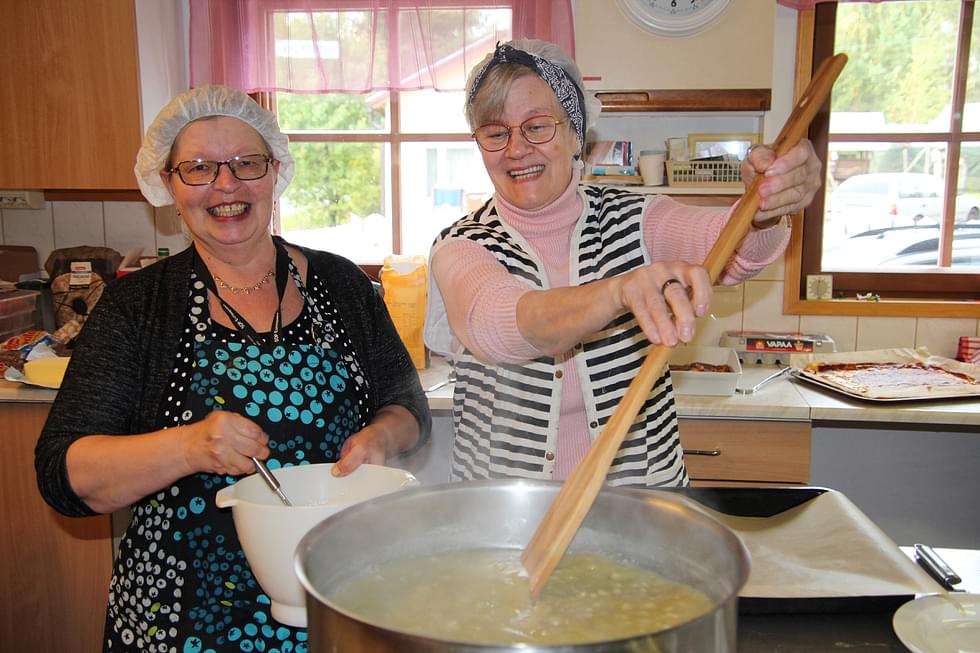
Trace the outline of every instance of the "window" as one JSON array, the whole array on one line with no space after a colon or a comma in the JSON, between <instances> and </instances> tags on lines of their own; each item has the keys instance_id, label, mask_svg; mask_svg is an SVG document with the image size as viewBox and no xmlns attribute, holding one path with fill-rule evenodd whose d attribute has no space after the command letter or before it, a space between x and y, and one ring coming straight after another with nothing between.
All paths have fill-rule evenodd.
<instances>
[{"instance_id":1,"label":"window","mask_svg":"<svg viewBox=\"0 0 980 653\"><path fill-rule=\"evenodd\" d=\"M390 253L426 255L438 232L488 199L493 189L464 116L464 92L420 90L361 93L334 93L322 94L274 93L271 99L283 129L288 133L298 172L279 203L278 230L292 242L338 253L362 264L375 265ZM485 9L467 11L465 25L451 11L446 14L446 30L471 29L469 50L446 54L441 61L461 76L495 46L496 41L510 38L511 8L493 8L490 2ZM322 20L338 20L339 14L355 28L358 20L367 20L367 12L349 11L324 11ZM454 86L462 89L465 79L458 79Z\"/></svg>"},{"instance_id":2,"label":"window","mask_svg":"<svg viewBox=\"0 0 980 653\"><path fill-rule=\"evenodd\" d=\"M980 49L974 24L974 3L957 0L917 0L906 2L870 3L819 3L813 13L813 64L838 51L850 58L834 88L829 108L811 126L810 138L825 155L826 189L805 212L801 245L799 293L803 291L806 274L832 274L835 293L852 300L857 293L874 292L887 299L980 299L980 85Z\"/></svg>"}]
</instances>

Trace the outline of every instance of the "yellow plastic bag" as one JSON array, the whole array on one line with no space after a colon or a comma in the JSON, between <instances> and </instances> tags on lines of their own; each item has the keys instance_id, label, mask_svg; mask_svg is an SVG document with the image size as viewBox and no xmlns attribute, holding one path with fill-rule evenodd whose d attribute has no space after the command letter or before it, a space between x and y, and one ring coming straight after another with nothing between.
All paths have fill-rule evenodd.
<instances>
[{"instance_id":1,"label":"yellow plastic bag","mask_svg":"<svg viewBox=\"0 0 980 653\"><path fill-rule=\"evenodd\" d=\"M381 273L381 282L384 293L384 300L395 326L417 369L426 369L428 360L427 353L424 343L423 332L427 294L427 262L424 256L392 255L385 258Z\"/></svg>"}]
</instances>

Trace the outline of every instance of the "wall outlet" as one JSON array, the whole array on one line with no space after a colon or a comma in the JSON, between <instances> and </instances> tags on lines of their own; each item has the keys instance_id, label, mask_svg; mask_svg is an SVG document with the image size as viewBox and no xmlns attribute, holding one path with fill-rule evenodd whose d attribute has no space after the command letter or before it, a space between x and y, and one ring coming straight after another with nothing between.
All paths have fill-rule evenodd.
<instances>
[{"instance_id":1,"label":"wall outlet","mask_svg":"<svg viewBox=\"0 0 980 653\"><path fill-rule=\"evenodd\" d=\"M45 204L43 191L0 190L0 208L13 209L13 208L24 209L39 209L43 208Z\"/></svg>"}]
</instances>

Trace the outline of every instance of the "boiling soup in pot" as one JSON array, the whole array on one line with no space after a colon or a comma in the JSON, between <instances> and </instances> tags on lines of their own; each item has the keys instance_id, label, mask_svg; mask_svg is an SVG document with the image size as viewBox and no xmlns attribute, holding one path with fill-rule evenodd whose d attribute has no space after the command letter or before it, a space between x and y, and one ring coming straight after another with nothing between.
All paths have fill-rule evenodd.
<instances>
[{"instance_id":1,"label":"boiling soup in pot","mask_svg":"<svg viewBox=\"0 0 980 653\"><path fill-rule=\"evenodd\" d=\"M664 630L710 612L715 607L705 594L689 586L669 580L649 570L594 553L569 553L562 559L537 601L531 600L527 575L520 561L519 549L486 548L399 559L372 566L339 586L328 597L335 605L375 624L428 637L469 643L506 645L522 643L537 645L581 644L622 639Z\"/></svg>"}]
</instances>

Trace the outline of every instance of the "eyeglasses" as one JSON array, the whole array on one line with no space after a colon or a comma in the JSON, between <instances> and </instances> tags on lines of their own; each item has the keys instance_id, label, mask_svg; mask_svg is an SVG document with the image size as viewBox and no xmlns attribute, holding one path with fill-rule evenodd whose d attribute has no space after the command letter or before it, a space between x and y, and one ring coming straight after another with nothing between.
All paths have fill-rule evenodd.
<instances>
[{"instance_id":1,"label":"eyeglasses","mask_svg":"<svg viewBox=\"0 0 980 653\"><path fill-rule=\"evenodd\" d=\"M483 151L492 152L500 151L508 145L513 129L518 128L528 143L538 145L547 143L554 139L558 125L564 122L549 115L536 115L528 118L519 125L510 126L499 123L488 123L480 126L474 131L473 136Z\"/></svg>"},{"instance_id":2,"label":"eyeglasses","mask_svg":"<svg viewBox=\"0 0 980 653\"><path fill-rule=\"evenodd\" d=\"M182 161L165 172L172 173L176 172L184 184L191 186L209 185L216 180L222 165L227 165L233 176L238 179L244 181L256 180L265 176L268 171L269 163L274 160L270 156L262 154L252 154L236 157L223 161L192 160Z\"/></svg>"}]
</instances>

